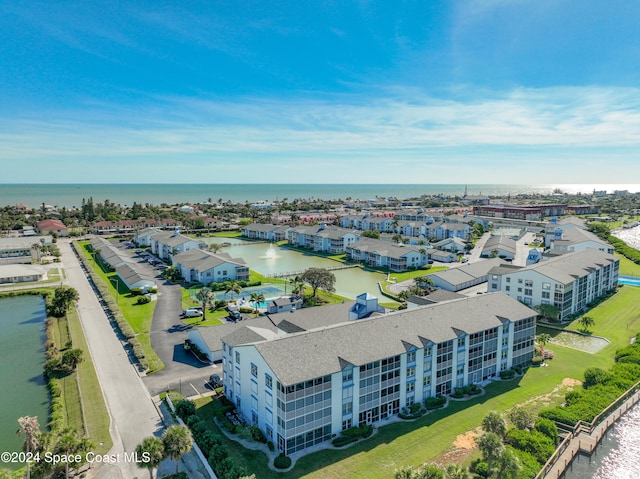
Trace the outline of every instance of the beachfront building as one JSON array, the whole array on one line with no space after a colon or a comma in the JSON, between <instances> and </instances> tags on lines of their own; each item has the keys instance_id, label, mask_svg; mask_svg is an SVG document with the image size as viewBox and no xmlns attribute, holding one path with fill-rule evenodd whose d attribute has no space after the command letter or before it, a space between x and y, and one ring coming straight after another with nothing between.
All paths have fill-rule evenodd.
<instances>
[{"instance_id":1,"label":"beachfront building","mask_svg":"<svg viewBox=\"0 0 640 479\"><path fill-rule=\"evenodd\" d=\"M494 293L384 314L370 296L360 298L354 303L306 309L272 317L272 321L243 322L226 335L209 343L221 344L224 391L226 396L249 423L255 425L285 454L302 451L330 440L332 436L353 426L372 424L397 415L402 409L427 398L451 393L454 388L496 379L501 371L530 362L533 356L536 312L504 294ZM305 320L297 320L307 311L316 316L310 327L301 327Z\"/></svg>"},{"instance_id":2,"label":"beachfront building","mask_svg":"<svg viewBox=\"0 0 640 479\"><path fill-rule=\"evenodd\" d=\"M190 249L181 253L174 255L172 259L173 264L180 272L185 281L190 282L199 282L206 285L215 282L221 282L230 280L241 281L245 281L249 279L249 268L243 259L239 258L231 258L231 256L225 253L214 253L198 249Z\"/></svg>"},{"instance_id":3,"label":"beachfront building","mask_svg":"<svg viewBox=\"0 0 640 479\"><path fill-rule=\"evenodd\" d=\"M293 227L287 231L287 237L289 244L313 250L313 251L324 252L332 254L340 254L344 253L347 247L360 239L360 235L357 231L330 225L324 224L318 225Z\"/></svg>"},{"instance_id":4,"label":"beachfront building","mask_svg":"<svg viewBox=\"0 0 640 479\"><path fill-rule=\"evenodd\" d=\"M426 248L417 246L405 245L399 245L380 240L369 238L363 238L346 247L345 253L351 260L361 262L368 265L378 267L388 267L391 271L400 272L419 268L428 264L429 258Z\"/></svg>"},{"instance_id":5,"label":"beachfront building","mask_svg":"<svg viewBox=\"0 0 640 479\"><path fill-rule=\"evenodd\" d=\"M498 266L489 270L488 285L488 292L500 291L532 307L542 304L549 304L558 308L561 319L584 310L590 302L614 289L617 285L619 268L619 259L612 254L595 249L587 249L582 251L567 253L557 257L524 267L509 265Z\"/></svg>"},{"instance_id":6,"label":"beachfront building","mask_svg":"<svg viewBox=\"0 0 640 479\"><path fill-rule=\"evenodd\" d=\"M95 234L115 234L132 233L136 236L143 230L152 228L157 230L164 229L174 229L183 225L180 221L168 218L157 219L145 218L144 219L107 221L102 221L94 223L91 227L91 232Z\"/></svg>"},{"instance_id":7,"label":"beachfront building","mask_svg":"<svg viewBox=\"0 0 640 479\"><path fill-rule=\"evenodd\" d=\"M274 242L282 241L287 239L287 231L292 228L287 225L276 225L268 224L252 223L241 228L242 235L248 238Z\"/></svg>"}]
</instances>

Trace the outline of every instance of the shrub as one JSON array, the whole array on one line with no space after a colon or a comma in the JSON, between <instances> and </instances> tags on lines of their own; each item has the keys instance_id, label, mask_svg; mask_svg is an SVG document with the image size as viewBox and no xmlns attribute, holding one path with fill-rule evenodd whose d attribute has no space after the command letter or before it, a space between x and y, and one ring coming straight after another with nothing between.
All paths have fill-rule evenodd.
<instances>
[{"instance_id":1,"label":"shrub","mask_svg":"<svg viewBox=\"0 0 640 479\"><path fill-rule=\"evenodd\" d=\"M252 425L249 429L251 438L256 441L261 443L265 443L267 442L267 438L266 437L262 432L256 425Z\"/></svg>"},{"instance_id":2,"label":"shrub","mask_svg":"<svg viewBox=\"0 0 640 479\"><path fill-rule=\"evenodd\" d=\"M143 294L143 292L142 288L131 288L130 291L133 296L138 296Z\"/></svg>"},{"instance_id":3,"label":"shrub","mask_svg":"<svg viewBox=\"0 0 640 479\"><path fill-rule=\"evenodd\" d=\"M597 384L606 384L612 379L613 375L609 372L601 368L593 367L585 370L584 375L585 381L584 379L583 387L586 389L593 386Z\"/></svg>"},{"instance_id":4,"label":"shrub","mask_svg":"<svg viewBox=\"0 0 640 479\"><path fill-rule=\"evenodd\" d=\"M437 396L432 398L428 398L424 400L424 404L427 410L431 410L436 409L443 407L446 403L446 399L443 395L439 395Z\"/></svg>"},{"instance_id":5,"label":"shrub","mask_svg":"<svg viewBox=\"0 0 640 479\"><path fill-rule=\"evenodd\" d=\"M536 430L530 432L513 428L506 432L505 442L511 445L515 448L532 454L541 465L545 464L548 459L555 451L555 443L547 436Z\"/></svg>"},{"instance_id":6,"label":"shrub","mask_svg":"<svg viewBox=\"0 0 640 479\"><path fill-rule=\"evenodd\" d=\"M510 370L501 371L500 374L501 379L506 380L514 378L516 374L516 371L513 369L508 369Z\"/></svg>"},{"instance_id":7,"label":"shrub","mask_svg":"<svg viewBox=\"0 0 640 479\"><path fill-rule=\"evenodd\" d=\"M338 437L337 437L332 440L332 444L336 447L341 447L343 446L357 441L358 439L357 437L345 436L340 436Z\"/></svg>"},{"instance_id":8,"label":"shrub","mask_svg":"<svg viewBox=\"0 0 640 479\"><path fill-rule=\"evenodd\" d=\"M557 428L556 424L552 421L548 419L542 418L537 418L535 422L534 429L538 431L548 437L557 445L559 437Z\"/></svg>"},{"instance_id":9,"label":"shrub","mask_svg":"<svg viewBox=\"0 0 640 479\"><path fill-rule=\"evenodd\" d=\"M475 465L473 469L473 472L479 476L485 478L488 476L488 465L486 461L480 461L475 464Z\"/></svg>"},{"instance_id":10,"label":"shrub","mask_svg":"<svg viewBox=\"0 0 640 479\"><path fill-rule=\"evenodd\" d=\"M270 440L267 441L267 446L269 450L273 452L275 448L274 445L274 443Z\"/></svg>"},{"instance_id":11,"label":"shrub","mask_svg":"<svg viewBox=\"0 0 640 479\"><path fill-rule=\"evenodd\" d=\"M151 302L151 298L149 296L145 295L137 298L136 304L140 305L149 303Z\"/></svg>"},{"instance_id":12,"label":"shrub","mask_svg":"<svg viewBox=\"0 0 640 479\"><path fill-rule=\"evenodd\" d=\"M184 421L185 421L196 413L196 407L194 402L190 400L185 399L178 401L175 405L175 411L178 416Z\"/></svg>"},{"instance_id":13,"label":"shrub","mask_svg":"<svg viewBox=\"0 0 640 479\"><path fill-rule=\"evenodd\" d=\"M274 459L274 466L279 469L286 469L290 467L291 465L291 458L282 453Z\"/></svg>"}]
</instances>

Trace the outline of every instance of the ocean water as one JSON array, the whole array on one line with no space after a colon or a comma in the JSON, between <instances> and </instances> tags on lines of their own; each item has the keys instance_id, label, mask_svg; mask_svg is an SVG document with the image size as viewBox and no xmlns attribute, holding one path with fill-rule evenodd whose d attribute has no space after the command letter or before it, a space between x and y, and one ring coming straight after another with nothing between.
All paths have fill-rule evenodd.
<instances>
[{"instance_id":1,"label":"ocean water","mask_svg":"<svg viewBox=\"0 0 640 479\"><path fill-rule=\"evenodd\" d=\"M175 204L224 201L239 202L273 201L279 199L359 199L366 200L381 197L413 198L428 195L462 196L466 188L469 195L550 194L557 188L568 193L591 193L595 190L602 191L627 190L631 192L640 192L640 185L558 184L533 185L529 184L333 184L328 185L322 184L0 184L0 206L23 204L33 208L45 204L60 207L80 207L83 199L93 198L94 202L103 202L107 199L113 203L130 206L134 202L158 205L164 203L171 205Z\"/></svg>"}]
</instances>

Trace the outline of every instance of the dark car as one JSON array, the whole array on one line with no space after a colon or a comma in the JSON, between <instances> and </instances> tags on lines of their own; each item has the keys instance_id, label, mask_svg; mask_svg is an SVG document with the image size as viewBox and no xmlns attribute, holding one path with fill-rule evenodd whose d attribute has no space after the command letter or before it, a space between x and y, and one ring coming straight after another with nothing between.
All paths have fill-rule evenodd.
<instances>
[{"instance_id":1,"label":"dark car","mask_svg":"<svg viewBox=\"0 0 640 479\"><path fill-rule=\"evenodd\" d=\"M223 385L220 376L217 374L212 374L209 378L209 384L214 388L220 387Z\"/></svg>"},{"instance_id":2,"label":"dark car","mask_svg":"<svg viewBox=\"0 0 640 479\"><path fill-rule=\"evenodd\" d=\"M237 311L230 311L228 315L231 321L235 322L241 320L242 320L242 315Z\"/></svg>"}]
</instances>

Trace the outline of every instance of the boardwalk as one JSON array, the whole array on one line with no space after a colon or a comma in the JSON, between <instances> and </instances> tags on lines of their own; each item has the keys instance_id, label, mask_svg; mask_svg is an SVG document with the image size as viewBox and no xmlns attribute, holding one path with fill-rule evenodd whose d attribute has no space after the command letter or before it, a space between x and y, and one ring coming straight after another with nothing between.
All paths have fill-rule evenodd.
<instances>
[{"instance_id":1,"label":"boardwalk","mask_svg":"<svg viewBox=\"0 0 640 479\"><path fill-rule=\"evenodd\" d=\"M629 395L619 405L615 405L611 410L606 410L601 416L600 423L596 422L598 418L594 420L595 426L589 427L580 423L574 429L561 444L554 455L552 456L543 469L536 477L536 479L557 479L563 476L566 469L571 463L577 453L592 455L609 428L625 413L640 400L640 391L637 390L640 383L634 386L635 392Z\"/></svg>"},{"instance_id":2,"label":"boardwalk","mask_svg":"<svg viewBox=\"0 0 640 479\"><path fill-rule=\"evenodd\" d=\"M302 271L297 271L277 273L266 274L263 276L274 278L280 278L296 276L302 275L306 270L300 270ZM322 268L331 271L346 269L361 267L360 265L356 264L345 264L326 268Z\"/></svg>"}]
</instances>

